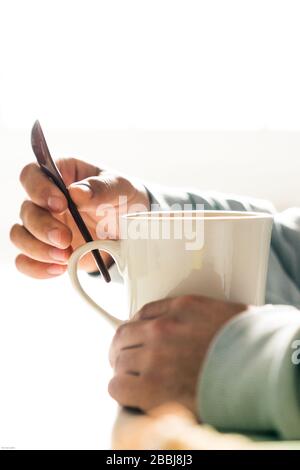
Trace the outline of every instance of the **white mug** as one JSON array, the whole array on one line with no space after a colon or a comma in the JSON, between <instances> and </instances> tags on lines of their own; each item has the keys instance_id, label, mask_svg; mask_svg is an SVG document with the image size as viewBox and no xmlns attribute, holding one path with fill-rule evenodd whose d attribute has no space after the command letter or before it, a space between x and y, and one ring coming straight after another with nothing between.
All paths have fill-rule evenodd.
<instances>
[{"instance_id":1,"label":"white mug","mask_svg":"<svg viewBox=\"0 0 300 470\"><path fill-rule=\"evenodd\" d=\"M272 215L262 213L230 211L185 211L165 212L130 213L121 217L120 240L101 240L90 242L76 249L69 260L68 271L73 285L82 297L115 327L123 323L92 300L83 289L78 278L77 267L79 259L87 253L95 249L106 251L112 256L124 281L128 302L128 315L130 319L145 303L163 298L189 294L202 295L214 298L254 305L262 305L265 300L265 291L272 223Z\"/></svg>"}]
</instances>

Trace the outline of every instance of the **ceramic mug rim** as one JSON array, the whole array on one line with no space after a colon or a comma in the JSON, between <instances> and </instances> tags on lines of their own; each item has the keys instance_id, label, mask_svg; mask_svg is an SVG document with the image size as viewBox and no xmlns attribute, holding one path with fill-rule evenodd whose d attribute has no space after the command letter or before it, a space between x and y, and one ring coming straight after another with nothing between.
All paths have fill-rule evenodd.
<instances>
[{"instance_id":1,"label":"ceramic mug rim","mask_svg":"<svg viewBox=\"0 0 300 470\"><path fill-rule=\"evenodd\" d=\"M167 211L160 210L162 211L147 211L127 213L121 216L122 219L131 220L151 221L152 220L206 220L204 222L220 220L225 221L240 220L238 221L247 220L264 219L269 220L273 219L273 215L269 213L250 211L234 211L212 210L189 210Z\"/></svg>"}]
</instances>

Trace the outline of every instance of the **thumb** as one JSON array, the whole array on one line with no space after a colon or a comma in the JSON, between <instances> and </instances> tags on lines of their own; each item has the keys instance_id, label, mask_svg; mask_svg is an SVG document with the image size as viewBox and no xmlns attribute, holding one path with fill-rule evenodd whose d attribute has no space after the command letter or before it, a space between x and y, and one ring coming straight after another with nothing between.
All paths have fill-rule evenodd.
<instances>
[{"instance_id":1,"label":"thumb","mask_svg":"<svg viewBox=\"0 0 300 470\"><path fill-rule=\"evenodd\" d=\"M104 182L100 177L91 177L71 184L68 188L70 195L74 202L80 209L87 210L95 208L100 204L108 204L112 202L115 195L115 188L111 181L107 181L107 177Z\"/></svg>"},{"instance_id":2,"label":"thumb","mask_svg":"<svg viewBox=\"0 0 300 470\"><path fill-rule=\"evenodd\" d=\"M78 207L83 208L90 206L92 198L93 198L93 191L90 185L87 183L83 181L84 182L75 183L71 184L68 189L71 197L74 202Z\"/></svg>"}]
</instances>

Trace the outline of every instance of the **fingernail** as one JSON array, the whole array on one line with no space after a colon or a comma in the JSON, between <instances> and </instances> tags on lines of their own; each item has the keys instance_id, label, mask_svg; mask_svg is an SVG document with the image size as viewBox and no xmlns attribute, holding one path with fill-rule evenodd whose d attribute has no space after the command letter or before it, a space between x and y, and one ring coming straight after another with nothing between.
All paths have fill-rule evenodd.
<instances>
[{"instance_id":1,"label":"fingernail","mask_svg":"<svg viewBox=\"0 0 300 470\"><path fill-rule=\"evenodd\" d=\"M68 256L67 252L56 248L52 248L49 250L49 254L52 259L56 261L63 262L67 261Z\"/></svg>"},{"instance_id":2,"label":"fingernail","mask_svg":"<svg viewBox=\"0 0 300 470\"><path fill-rule=\"evenodd\" d=\"M50 196L48 199L48 206L50 209L51 210L57 212L62 212L64 208L64 204L61 198L54 196Z\"/></svg>"},{"instance_id":3,"label":"fingernail","mask_svg":"<svg viewBox=\"0 0 300 470\"><path fill-rule=\"evenodd\" d=\"M48 232L48 240L49 240L51 244L55 245L60 246L61 240L61 233L59 229L52 229L52 230Z\"/></svg>"},{"instance_id":4,"label":"fingernail","mask_svg":"<svg viewBox=\"0 0 300 470\"><path fill-rule=\"evenodd\" d=\"M47 268L47 272L52 275L58 275L62 274L65 270L65 267L60 265L51 265Z\"/></svg>"}]
</instances>

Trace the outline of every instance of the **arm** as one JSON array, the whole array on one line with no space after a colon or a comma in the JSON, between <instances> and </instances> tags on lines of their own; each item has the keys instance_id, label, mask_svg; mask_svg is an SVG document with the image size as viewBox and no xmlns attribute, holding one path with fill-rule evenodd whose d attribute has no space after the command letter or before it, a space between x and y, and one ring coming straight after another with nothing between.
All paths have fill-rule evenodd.
<instances>
[{"instance_id":1,"label":"arm","mask_svg":"<svg viewBox=\"0 0 300 470\"><path fill-rule=\"evenodd\" d=\"M190 188L170 188L163 186L151 184L146 184L146 186L151 204L155 205L154 209L159 210L169 210L175 204L180 205L183 209L185 204L189 206L187 209L197 209L197 206L206 210L253 211L275 213L275 209L272 204L268 201L261 199L246 197L234 194L227 194L214 191L206 191Z\"/></svg>"},{"instance_id":2,"label":"arm","mask_svg":"<svg viewBox=\"0 0 300 470\"><path fill-rule=\"evenodd\" d=\"M214 339L207 354L199 379L197 395L198 411L202 420L220 429L250 432L276 432L284 439L300 439L300 312L293 307L279 306L275 307L265 306L239 315L227 324Z\"/></svg>"},{"instance_id":3,"label":"arm","mask_svg":"<svg viewBox=\"0 0 300 470\"><path fill-rule=\"evenodd\" d=\"M155 301L144 306L133 319L118 328L110 349L110 360L115 373L109 384L109 393L119 404L148 411L166 402L177 402L188 408L204 422L226 431L276 433L285 439L300 439L300 312L292 307L282 306L248 307L242 304L220 301L199 296L183 296Z\"/></svg>"}]
</instances>

